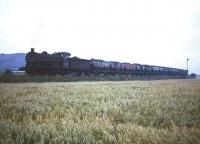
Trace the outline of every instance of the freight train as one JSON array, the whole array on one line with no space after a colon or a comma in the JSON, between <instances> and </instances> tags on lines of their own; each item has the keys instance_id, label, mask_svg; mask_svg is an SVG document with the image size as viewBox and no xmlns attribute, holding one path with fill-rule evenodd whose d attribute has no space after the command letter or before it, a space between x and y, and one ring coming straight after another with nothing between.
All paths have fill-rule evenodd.
<instances>
[{"instance_id":1,"label":"freight train","mask_svg":"<svg viewBox=\"0 0 200 144\"><path fill-rule=\"evenodd\" d=\"M63 75L68 74L75 74L79 75L84 74L84 75L97 74L105 74L103 75L109 74L116 75L114 74L139 75L175 75L185 77L188 75L188 71L182 69L172 68L160 66L145 65L134 63L133 64L127 63L122 63L114 61L107 61L95 59L83 59L76 57L70 57L71 54L67 52L59 52L51 54L46 53L48 52L36 53L33 48L31 48L31 50L26 56L26 61L25 72L29 75L55 75L59 74Z\"/></svg>"}]
</instances>

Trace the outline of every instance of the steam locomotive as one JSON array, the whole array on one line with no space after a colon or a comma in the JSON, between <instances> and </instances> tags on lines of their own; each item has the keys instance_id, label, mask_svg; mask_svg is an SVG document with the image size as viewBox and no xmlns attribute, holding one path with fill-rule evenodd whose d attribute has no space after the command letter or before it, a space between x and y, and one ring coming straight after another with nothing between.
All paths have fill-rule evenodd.
<instances>
[{"instance_id":1,"label":"steam locomotive","mask_svg":"<svg viewBox=\"0 0 200 144\"><path fill-rule=\"evenodd\" d=\"M188 75L188 71L186 70L174 68L164 67L160 66L144 65L133 63L135 64L126 63L122 63L114 61L107 61L95 59L90 59L90 60L78 58L79 57L70 57L71 54L67 52L59 52L51 54L46 53L48 52L36 53L33 48L31 48L31 50L26 56L26 61L25 72L30 75L55 75L60 74L62 75L72 73L89 75L90 74L117 74L138 75L176 75L180 76L185 77Z\"/></svg>"}]
</instances>

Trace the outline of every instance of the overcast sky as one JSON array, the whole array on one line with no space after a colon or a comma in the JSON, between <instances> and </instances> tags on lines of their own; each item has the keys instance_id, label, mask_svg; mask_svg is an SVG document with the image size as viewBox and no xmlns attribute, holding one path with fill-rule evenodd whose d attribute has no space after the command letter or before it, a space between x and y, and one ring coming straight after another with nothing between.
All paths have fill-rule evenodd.
<instances>
[{"instance_id":1,"label":"overcast sky","mask_svg":"<svg viewBox=\"0 0 200 144\"><path fill-rule=\"evenodd\" d=\"M138 63L145 64L166 66L186 69L186 58L190 58L189 66L190 72L200 73L200 0L0 0L0 53L5 53L28 52L32 46L38 52L46 51L50 53L58 51L65 51L69 52L74 56L88 59L93 58L108 60L114 60L122 62Z\"/></svg>"}]
</instances>

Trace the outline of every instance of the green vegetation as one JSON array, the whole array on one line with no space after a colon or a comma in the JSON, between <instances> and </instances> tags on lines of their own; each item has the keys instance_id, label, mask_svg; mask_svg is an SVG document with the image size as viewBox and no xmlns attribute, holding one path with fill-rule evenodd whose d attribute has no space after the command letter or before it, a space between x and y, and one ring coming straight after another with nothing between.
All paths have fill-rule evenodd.
<instances>
[{"instance_id":1,"label":"green vegetation","mask_svg":"<svg viewBox=\"0 0 200 144\"><path fill-rule=\"evenodd\" d=\"M180 76L143 76L119 75L107 75L89 76L75 76L69 75L63 76L59 75L55 76L46 76L48 75L42 76L34 76L20 75L16 75L12 74L14 75L0 75L0 82L9 83L13 82L17 83L32 82L69 82L89 81L115 81L140 80L151 80L168 79L175 79L184 78Z\"/></svg>"},{"instance_id":2,"label":"green vegetation","mask_svg":"<svg viewBox=\"0 0 200 144\"><path fill-rule=\"evenodd\" d=\"M83 143L100 143L104 144L123 143L140 143L144 144L149 143L157 144L168 143L193 143L195 144L200 143L200 80L160 80L158 81L149 81L103 82L91 82L47 83L15 83L11 84L1 83L0 86L0 143L4 144L21 143L72 143L76 144Z\"/></svg>"}]
</instances>

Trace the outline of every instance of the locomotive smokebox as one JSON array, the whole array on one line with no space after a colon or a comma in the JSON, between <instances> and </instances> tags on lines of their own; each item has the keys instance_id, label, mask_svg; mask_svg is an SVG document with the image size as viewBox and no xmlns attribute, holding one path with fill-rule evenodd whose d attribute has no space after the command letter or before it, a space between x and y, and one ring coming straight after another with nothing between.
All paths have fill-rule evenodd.
<instances>
[{"instance_id":1,"label":"locomotive smokebox","mask_svg":"<svg viewBox=\"0 0 200 144\"><path fill-rule=\"evenodd\" d=\"M31 48L31 52L34 52L34 48Z\"/></svg>"}]
</instances>

